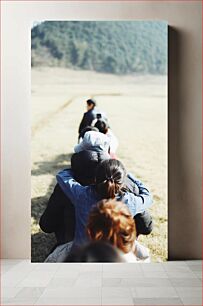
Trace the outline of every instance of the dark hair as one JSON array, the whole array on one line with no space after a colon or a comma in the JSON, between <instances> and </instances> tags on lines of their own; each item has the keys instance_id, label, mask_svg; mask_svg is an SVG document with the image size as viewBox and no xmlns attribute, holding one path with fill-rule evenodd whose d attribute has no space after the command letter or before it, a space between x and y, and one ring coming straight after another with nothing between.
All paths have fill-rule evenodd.
<instances>
[{"instance_id":1,"label":"dark hair","mask_svg":"<svg viewBox=\"0 0 203 306\"><path fill-rule=\"evenodd\" d=\"M83 138L86 132L90 131L94 131L99 132L98 128L96 127L90 126L88 126L83 129L82 130L80 134L79 133L79 138Z\"/></svg>"},{"instance_id":2,"label":"dark hair","mask_svg":"<svg viewBox=\"0 0 203 306\"><path fill-rule=\"evenodd\" d=\"M102 117L101 113L97 113L96 116L97 119L101 119Z\"/></svg>"},{"instance_id":3,"label":"dark hair","mask_svg":"<svg viewBox=\"0 0 203 306\"><path fill-rule=\"evenodd\" d=\"M132 251L136 235L135 223L131 214L127 206L123 203L118 201L112 200L102 200L91 210L88 221L87 226L87 233L90 239L94 241L105 241L110 243L125 253Z\"/></svg>"},{"instance_id":4,"label":"dark hair","mask_svg":"<svg viewBox=\"0 0 203 306\"><path fill-rule=\"evenodd\" d=\"M95 107L96 105L96 101L93 99L88 99L86 102L89 106L92 105Z\"/></svg>"},{"instance_id":5,"label":"dark hair","mask_svg":"<svg viewBox=\"0 0 203 306\"><path fill-rule=\"evenodd\" d=\"M95 179L96 169L99 163L104 160L109 159L109 155L103 152L99 152L87 150L85 150L78 153L74 153L71 158L71 167L73 171L75 179L79 181L82 184L87 185L91 184L95 182Z\"/></svg>"},{"instance_id":6,"label":"dark hair","mask_svg":"<svg viewBox=\"0 0 203 306\"><path fill-rule=\"evenodd\" d=\"M120 193L122 185L126 176L126 171L122 163L119 161L115 159L108 159L110 160L105 160L100 163L97 167L96 172L96 189L99 194L102 198L103 199L114 199L116 196L116 194Z\"/></svg>"},{"instance_id":7,"label":"dark hair","mask_svg":"<svg viewBox=\"0 0 203 306\"><path fill-rule=\"evenodd\" d=\"M98 241L93 241L95 242L90 242L87 244L81 247L79 247L70 253L65 260L65 262L116 262L125 262L124 258L122 256L119 252L117 248L114 247L110 244L106 242Z\"/></svg>"},{"instance_id":8,"label":"dark hair","mask_svg":"<svg viewBox=\"0 0 203 306\"><path fill-rule=\"evenodd\" d=\"M106 134L108 131L108 126L107 122L101 119L98 119L94 126L100 131L98 132L104 133L102 134Z\"/></svg>"}]
</instances>

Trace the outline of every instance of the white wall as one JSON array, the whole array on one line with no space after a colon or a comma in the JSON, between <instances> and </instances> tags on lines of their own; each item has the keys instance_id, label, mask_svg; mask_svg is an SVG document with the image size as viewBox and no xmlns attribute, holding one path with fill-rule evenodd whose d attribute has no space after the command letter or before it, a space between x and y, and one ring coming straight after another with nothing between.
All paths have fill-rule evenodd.
<instances>
[{"instance_id":1,"label":"white wall","mask_svg":"<svg viewBox=\"0 0 203 306\"><path fill-rule=\"evenodd\" d=\"M32 22L36 20L70 20L139 19L156 19L168 21L170 27L169 44L169 134L169 258L173 259L196 258L201 258L201 236L202 232L201 223L201 73L201 1L128 1L119 2L103 1L80 1L5 1L1 2L2 10L2 127L2 140L1 221L1 249L3 258L30 258L30 168L31 161L30 154L30 65L30 31Z\"/></svg>"}]
</instances>

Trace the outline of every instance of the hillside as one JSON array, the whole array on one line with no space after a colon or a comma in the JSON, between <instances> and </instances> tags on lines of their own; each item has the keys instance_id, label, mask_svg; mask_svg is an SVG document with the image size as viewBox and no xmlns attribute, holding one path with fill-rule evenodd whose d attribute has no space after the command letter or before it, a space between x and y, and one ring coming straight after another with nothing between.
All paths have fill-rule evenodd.
<instances>
[{"instance_id":1,"label":"hillside","mask_svg":"<svg viewBox=\"0 0 203 306\"><path fill-rule=\"evenodd\" d=\"M31 35L32 39L32 66L53 66L64 67L117 74L139 73L164 74L167 72L167 26L166 22L150 21L59 21L46 21L33 27Z\"/></svg>"}]
</instances>

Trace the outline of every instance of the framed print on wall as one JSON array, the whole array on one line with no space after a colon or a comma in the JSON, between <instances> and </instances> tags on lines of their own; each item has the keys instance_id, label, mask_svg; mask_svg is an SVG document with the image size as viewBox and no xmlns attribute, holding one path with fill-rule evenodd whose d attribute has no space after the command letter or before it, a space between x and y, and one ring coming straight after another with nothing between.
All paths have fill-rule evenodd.
<instances>
[{"instance_id":1,"label":"framed print on wall","mask_svg":"<svg viewBox=\"0 0 203 306\"><path fill-rule=\"evenodd\" d=\"M67 21L46 21L34 22L31 31L31 61L32 141L32 195L31 220L32 262L158 262L167 260L167 54L168 24L163 21Z\"/></svg>"}]
</instances>

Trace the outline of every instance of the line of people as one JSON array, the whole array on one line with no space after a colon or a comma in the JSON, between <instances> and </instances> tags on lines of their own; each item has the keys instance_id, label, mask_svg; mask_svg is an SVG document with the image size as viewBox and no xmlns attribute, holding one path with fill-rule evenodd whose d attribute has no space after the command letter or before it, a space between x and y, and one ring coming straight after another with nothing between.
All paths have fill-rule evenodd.
<instances>
[{"instance_id":1,"label":"line of people","mask_svg":"<svg viewBox=\"0 0 203 306\"><path fill-rule=\"evenodd\" d=\"M78 143L74 148L74 153L71 158L71 169L65 169L56 174L57 183L49 200L47 206L40 219L40 226L43 231L47 233L55 233L57 245L45 260L47 262L125 262L150 261L150 255L149 250L138 242L139 235L147 235L151 233L153 226L152 219L147 209L152 205L152 197L149 191L142 182L126 171L124 165L116 157L116 150L118 146L118 141L110 128L106 115L97 109L95 100L90 99L86 101L87 107L87 111L84 115L79 127L79 132Z\"/></svg>"}]
</instances>

